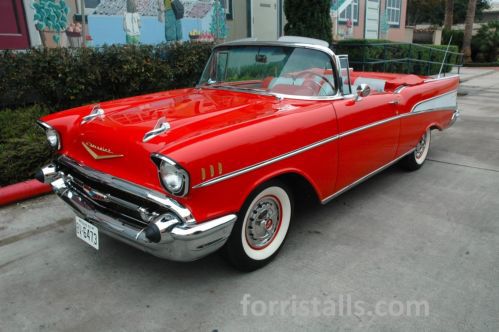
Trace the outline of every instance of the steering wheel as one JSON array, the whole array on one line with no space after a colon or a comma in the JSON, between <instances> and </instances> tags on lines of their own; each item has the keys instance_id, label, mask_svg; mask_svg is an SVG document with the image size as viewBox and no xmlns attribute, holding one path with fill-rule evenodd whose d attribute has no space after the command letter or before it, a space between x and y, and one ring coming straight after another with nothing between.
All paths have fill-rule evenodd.
<instances>
[{"instance_id":1,"label":"steering wheel","mask_svg":"<svg viewBox=\"0 0 499 332\"><path fill-rule=\"evenodd\" d=\"M299 73L295 75L294 76L293 78L303 77L310 76L315 76L319 77L322 81L330 85L333 91L334 91L334 86L328 78L324 75L315 72L310 70L306 70ZM318 96L319 94L320 96L320 91L324 91L323 84L324 83L318 82L314 81L316 80L312 80L310 81L314 83L320 88Z\"/></svg>"}]
</instances>

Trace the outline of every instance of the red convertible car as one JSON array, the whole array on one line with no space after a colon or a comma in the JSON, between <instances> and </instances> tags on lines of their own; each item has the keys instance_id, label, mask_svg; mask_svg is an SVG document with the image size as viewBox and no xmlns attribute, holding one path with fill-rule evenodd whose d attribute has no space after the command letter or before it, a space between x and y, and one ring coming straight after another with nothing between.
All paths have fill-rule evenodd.
<instances>
[{"instance_id":1,"label":"red convertible car","mask_svg":"<svg viewBox=\"0 0 499 332\"><path fill-rule=\"evenodd\" d=\"M76 234L98 250L100 235L105 234L159 257L180 261L192 261L221 249L232 264L241 270L255 270L274 258L284 243L293 214L294 199L309 190L323 204L396 162L411 170L416 170L424 164L430 146L432 129L442 130L451 126L459 115L457 108L458 77L431 78L413 75L357 72L349 68L347 56L335 55L326 42L301 37L283 37L273 42L242 40L215 46L197 87L156 93L80 107L44 117L38 122L46 131L48 142L57 153L55 160L37 173L37 179L51 184L54 190L76 213Z\"/></svg>"}]
</instances>

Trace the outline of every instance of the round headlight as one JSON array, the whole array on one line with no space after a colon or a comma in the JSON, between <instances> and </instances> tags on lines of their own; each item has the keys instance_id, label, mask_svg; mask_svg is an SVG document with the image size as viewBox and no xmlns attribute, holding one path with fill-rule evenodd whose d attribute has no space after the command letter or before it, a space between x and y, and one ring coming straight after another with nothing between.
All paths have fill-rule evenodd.
<instances>
[{"instance_id":1,"label":"round headlight","mask_svg":"<svg viewBox=\"0 0 499 332\"><path fill-rule=\"evenodd\" d=\"M183 182L182 176L180 174L174 173L169 173L171 174L166 174L163 179L166 186L169 190L175 193L179 192L182 188Z\"/></svg>"},{"instance_id":2,"label":"round headlight","mask_svg":"<svg viewBox=\"0 0 499 332\"><path fill-rule=\"evenodd\" d=\"M47 139L49 143L50 146L55 149L59 149L60 145L60 141L58 133L53 129L47 129L46 132Z\"/></svg>"},{"instance_id":3,"label":"round headlight","mask_svg":"<svg viewBox=\"0 0 499 332\"><path fill-rule=\"evenodd\" d=\"M159 170L161 181L166 190L171 193L178 196L182 196L187 193L189 184L189 180L187 172L181 168L172 161L163 159L160 164Z\"/></svg>"}]
</instances>

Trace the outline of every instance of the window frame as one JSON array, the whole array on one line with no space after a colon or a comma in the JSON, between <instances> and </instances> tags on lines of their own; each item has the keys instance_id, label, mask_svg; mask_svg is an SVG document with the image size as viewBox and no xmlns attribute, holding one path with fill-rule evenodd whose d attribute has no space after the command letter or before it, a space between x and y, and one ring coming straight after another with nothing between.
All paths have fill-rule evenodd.
<instances>
[{"instance_id":1,"label":"window frame","mask_svg":"<svg viewBox=\"0 0 499 332\"><path fill-rule=\"evenodd\" d=\"M226 15L226 19L229 20L233 20L233 0L222 0L221 3L221 4L224 9Z\"/></svg>"},{"instance_id":2,"label":"window frame","mask_svg":"<svg viewBox=\"0 0 499 332\"><path fill-rule=\"evenodd\" d=\"M400 27L401 16L402 12L402 0L386 0L385 4L385 8L386 22L390 27ZM391 14L397 15L398 13L398 21L392 21L391 18ZM398 7L392 5L398 3Z\"/></svg>"},{"instance_id":3,"label":"window frame","mask_svg":"<svg viewBox=\"0 0 499 332\"><path fill-rule=\"evenodd\" d=\"M359 1L361 0L353 0L353 2L348 6L343 11L338 14L338 23L342 25L346 24L346 23L348 19L346 16L346 13L348 8L353 6L355 11L354 14L354 16L353 25L358 26L359 22ZM341 14L344 13L345 13L345 18L341 18Z\"/></svg>"}]
</instances>

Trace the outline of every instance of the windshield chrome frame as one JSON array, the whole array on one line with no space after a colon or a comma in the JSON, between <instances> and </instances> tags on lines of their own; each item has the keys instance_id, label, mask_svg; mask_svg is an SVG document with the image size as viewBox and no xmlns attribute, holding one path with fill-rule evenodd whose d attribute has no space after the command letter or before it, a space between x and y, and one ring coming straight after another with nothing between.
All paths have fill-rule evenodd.
<instances>
[{"instance_id":1,"label":"windshield chrome frame","mask_svg":"<svg viewBox=\"0 0 499 332\"><path fill-rule=\"evenodd\" d=\"M228 89L225 91L235 91L267 96L272 95L279 99L311 100L322 101L336 100L351 97L354 95L343 95L339 83L339 59L332 50L328 47L312 44L272 41L253 41L244 40L240 41L235 41L223 43L215 46L209 59L203 71L203 74L211 62L212 57L218 48L236 46L274 46L281 47L302 48L311 49L323 52L329 57L333 67L333 72L335 79L335 95L329 96L302 96L268 92L255 90L253 91L242 89L239 91L235 88ZM210 89L209 85L204 87L199 81L196 88L206 88ZM223 89L223 87L218 87L213 89Z\"/></svg>"}]
</instances>

